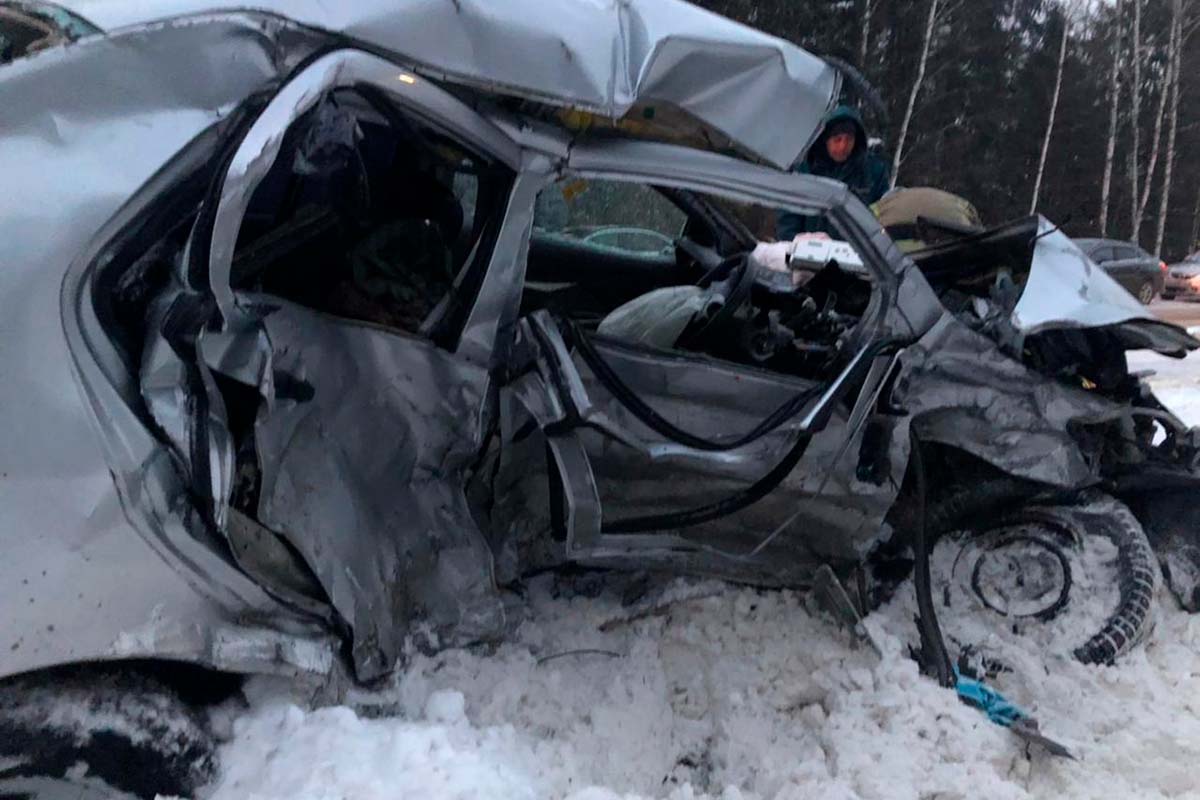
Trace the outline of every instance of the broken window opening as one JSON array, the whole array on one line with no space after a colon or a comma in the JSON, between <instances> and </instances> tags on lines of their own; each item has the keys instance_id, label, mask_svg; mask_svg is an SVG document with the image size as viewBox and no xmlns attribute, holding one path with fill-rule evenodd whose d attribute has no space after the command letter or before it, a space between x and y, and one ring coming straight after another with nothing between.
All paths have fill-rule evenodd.
<instances>
[{"instance_id":1,"label":"broken window opening","mask_svg":"<svg viewBox=\"0 0 1200 800\"><path fill-rule=\"evenodd\" d=\"M584 334L654 349L680 351L810 379L825 379L835 375L848 358L847 337L865 314L873 288L859 256L849 244L814 238L812 247L797 248L787 264L782 256L769 260L752 236L717 231L698 211L698 205L729 207L727 200L640 184L569 176L544 190L537 200L522 313L545 309L569 320ZM743 219L765 218L775 212L744 203L737 205Z\"/></svg>"},{"instance_id":2,"label":"broken window opening","mask_svg":"<svg viewBox=\"0 0 1200 800\"><path fill-rule=\"evenodd\" d=\"M401 332L430 338L451 349L472 302L500 226L512 177L510 171L467 149L429 125L405 115L368 92L341 90L332 92L289 129L275 164L255 191L240 230L231 279L234 290L263 292L339 317L380 325Z\"/></svg>"}]
</instances>

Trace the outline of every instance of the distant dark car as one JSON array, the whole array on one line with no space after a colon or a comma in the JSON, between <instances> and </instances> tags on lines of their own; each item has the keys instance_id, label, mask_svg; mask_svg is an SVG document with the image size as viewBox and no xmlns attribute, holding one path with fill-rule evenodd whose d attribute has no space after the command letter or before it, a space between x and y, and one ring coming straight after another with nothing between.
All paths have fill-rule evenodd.
<instances>
[{"instance_id":1,"label":"distant dark car","mask_svg":"<svg viewBox=\"0 0 1200 800\"><path fill-rule=\"evenodd\" d=\"M1149 304L1158 294L1164 294L1164 283L1167 270L1166 264L1157 257L1147 253L1139 246L1130 242L1107 239L1076 239L1076 243L1089 257L1143 304Z\"/></svg>"},{"instance_id":2,"label":"distant dark car","mask_svg":"<svg viewBox=\"0 0 1200 800\"><path fill-rule=\"evenodd\" d=\"M1182 261L1168 267L1162 295L1164 299L1200 299L1200 250L1188 256Z\"/></svg>"}]
</instances>

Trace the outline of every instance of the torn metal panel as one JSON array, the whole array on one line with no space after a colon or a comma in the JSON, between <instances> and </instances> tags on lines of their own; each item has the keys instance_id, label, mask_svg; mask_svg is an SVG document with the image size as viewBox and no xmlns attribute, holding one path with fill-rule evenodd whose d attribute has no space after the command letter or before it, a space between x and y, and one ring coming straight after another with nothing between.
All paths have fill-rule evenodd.
<instances>
[{"instance_id":1,"label":"torn metal panel","mask_svg":"<svg viewBox=\"0 0 1200 800\"><path fill-rule=\"evenodd\" d=\"M549 182L553 166L547 157L534 154L525 154L523 166L514 183L505 212L505 222L497 238L488 269L459 340L458 353L465 359L494 369L505 363L519 313L534 214L534 202L539 191Z\"/></svg>"},{"instance_id":2,"label":"torn metal panel","mask_svg":"<svg viewBox=\"0 0 1200 800\"><path fill-rule=\"evenodd\" d=\"M224 528L226 502L232 487L234 454L223 399L214 382L209 368L199 356L197 331L205 322L212 307L203 296L174 287L157 297L149 310L140 373L140 388L146 407L171 445L184 473L192 478L191 488L207 512L211 513L218 531Z\"/></svg>"},{"instance_id":3,"label":"torn metal panel","mask_svg":"<svg viewBox=\"0 0 1200 800\"><path fill-rule=\"evenodd\" d=\"M427 74L477 89L590 112L616 121L635 108L679 109L754 156L786 169L804 152L839 90L839 74L822 60L785 41L741 25L680 0L511 0L499 5L489 0L430 2L426 0L361 0L353 3L329 3L318 0L260 0L252 6L364 42L422 68ZM212 0L161 0L152 4L113 0L71 0L65 4L107 29L209 11Z\"/></svg>"},{"instance_id":4,"label":"torn metal panel","mask_svg":"<svg viewBox=\"0 0 1200 800\"><path fill-rule=\"evenodd\" d=\"M801 513L761 556L804 563L814 554L856 560L874 545L885 513L894 500L896 487L861 480L857 470L863 430L851 431L846 408L839 407L828 426L814 435L798 465L773 493L737 515L736 523L717 521L680 534L732 553L746 553L783 521ZM726 453L699 453L666 441L628 413L577 357L576 364L592 402L616 424L633 431L648 447L644 455L587 431L584 436L596 471L602 499L610 517L644 515L699 506L754 482L782 457L803 419L802 415L756 442ZM597 343L603 357L639 396L677 424L704 437L723 438L750 429L791 397L814 386L811 382L763 371L725 367L705 359L673 355L651 355L614 344ZM906 454L906 433L901 430L890 451L901 475Z\"/></svg>"},{"instance_id":5,"label":"torn metal panel","mask_svg":"<svg viewBox=\"0 0 1200 800\"><path fill-rule=\"evenodd\" d=\"M543 347L542 357L556 363L539 371L559 374L558 380L528 373L503 392L502 445L496 480L493 528L511 534L502 547L501 564L555 563L566 557L586 564L667 568L776 585L804 585L825 559L857 561L873 548L886 531L882 521L895 498L907 457L907 421L899 417L878 421L886 430L877 444L884 474L870 477L861 469L866 427L861 427L874 396L869 390L852 411L839 405L828 425L813 437L796 467L768 495L732 515L684 527L628 535L598 534L602 523L693 509L742 491L763 477L794 446L803 422L801 415L755 441L732 450L711 453L679 445L646 426L617 399L580 356ZM604 359L634 393L671 422L698 436L720 439L752 428L788 400L817 386L801 379L680 354L649 351L599 339L594 343ZM567 542L555 544L555 470L561 472ZM572 412L578 414L587 427L563 427ZM884 373L871 369L867 384L880 386ZM597 530L580 530L585 522Z\"/></svg>"},{"instance_id":6,"label":"torn metal panel","mask_svg":"<svg viewBox=\"0 0 1200 800\"><path fill-rule=\"evenodd\" d=\"M274 379L270 357L271 347L266 332L251 325L237 332L229 331L201 330L197 336L196 348L199 360L214 371L258 390L261 396L268 401L274 396Z\"/></svg>"},{"instance_id":7,"label":"torn metal panel","mask_svg":"<svg viewBox=\"0 0 1200 800\"><path fill-rule=\"evenodd\" d=\"M259 296L254 299L277 307L262 320L273 347L274 369L313 390L304 398L276 396L273 408L262 409L254 430L262 471L258 520L288 540L308 562L335 608L353 630L352 654L359 680L377 678L394 668L410 635L444 647L494 637L504 628L504 612L493 582L490 551L471 517L464 494L465 472L477 452L488 380L485 368L473 366L418 339L370 325L338 319L285 302Z\"/></svg>"},{"instance_id":8,"label":"torn metal panel","mask_svg":"<svg viewBox=\"0 0 1200 800\"><path fill-rule=\"evenodd\" d=\"M1012 322L1020 332L1028 334L1051 328L1102 327L1140 320L1158 322L1157 318L1102 269L1093 263L1070 238L1045 218L1039 218L1037 233L1038 238L1033 250L1032 267L1022 294L1012 315Z\"/></svg>"},{"instance_id":9,"label":"torn metal panel","mask_svg":"<svg viewBox=\"0 0 1200 800\"><path fill-rule=\"evenodd\" d=\"M323 591L308 565L280 537L237 509L227 508L228 523L225 527L231 550L240 567L253 577L269 592L290 605L301 609L329 623L333 623L333 616Z\"/></svg>"},{"instance_id":10,"label":"torn metal panel","mask_svg":"<svg viewBox=\"0 0 1200 800\"><path fill-rule=\"evenodd\" d=\"M937 442L965 450L1012 475L1063 488L1080 488L1099 481L1099 464L1082 451L1068 428L1073 424L1101 423L1125 416L1128 409L1094 393L1049 380L999 351L990 340L974 332L947 313L920 341L905 352L892 400L911 414L915 430L923 441Z\"/></svg>"}]
</instances>

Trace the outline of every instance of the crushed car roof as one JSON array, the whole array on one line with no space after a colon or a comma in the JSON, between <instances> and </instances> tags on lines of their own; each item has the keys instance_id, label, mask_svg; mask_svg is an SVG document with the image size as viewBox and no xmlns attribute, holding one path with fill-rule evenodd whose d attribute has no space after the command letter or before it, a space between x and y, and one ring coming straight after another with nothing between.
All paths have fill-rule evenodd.
<instances>
[{"instance_id":1,"label":"crushed car roof","mask_svg":"<svg viewBox=\"0 0 1200 800\"><path fill-rule=\"evenodd\" d=\"M678 0L361 0L333 3L322 0L255 0L242 9L276 13L303 24L336 32L398 55L416 67L461 85L556 106L584 110L616 121L634 110L645 117L678 108L724 136L740 151L780 167L790 166L805 150L838 92L840 75L823 60L791 44ZM68 0L64 5L107 31L185 15L235 10L211 0Z\"/></svg>"}]
</instances>

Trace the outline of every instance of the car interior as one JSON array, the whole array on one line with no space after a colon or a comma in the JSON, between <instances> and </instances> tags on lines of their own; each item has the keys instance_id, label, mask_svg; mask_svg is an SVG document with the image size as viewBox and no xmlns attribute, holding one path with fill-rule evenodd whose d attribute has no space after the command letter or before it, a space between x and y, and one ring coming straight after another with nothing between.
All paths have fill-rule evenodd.
<instances>
[{"instance_id":1,"label":"car interior","mask_svg":"<svg viewBox=\"0 0 1200 800\"><path fill-rule=\"evenodd\" d=\"M257 188L241 225L232 273L233 288L282 298L322 312L430 339L451 348L487 266L485 257L501 224L511 173L363 90L340 90L330 94L288 130L276 162ZM588 337L628 339L628 325L605 325L605 320L643 298L641 317L660 313L658 292L673 290L679 313L689 315L678 336L656 341L656 346L819 380L835 374L843 362L844 338L865 311L872 288L864 276L828 263L801 289L787 275L766 271L749 258L757 239L715 200L672 189L566 176L538 196L521 309L522 316L543 308ZM773 219L773 210L761 210L758 217Z\"/></svg>"},{"instance_id":2,"label":"car interior","mask_svg":"<svg viewBox=\"0 0 1200 800\"><path fill-rule=\"evenodd\" d=\"M844 269L835 262L826 264L801 288L787 274L770 271L750 257L758 238L727 213L715 211L720 200L661 187L568 177L545 189L537 203L522 304L523 314L543 308L595 341L623 340L626 345L699 354L742 365L814 379L830 378L844 361L845 336L865 313L872 287L860 270ZM773 220L773 210L744 207L738 211L749 218Z\"/></svg>"}]
</instances>

